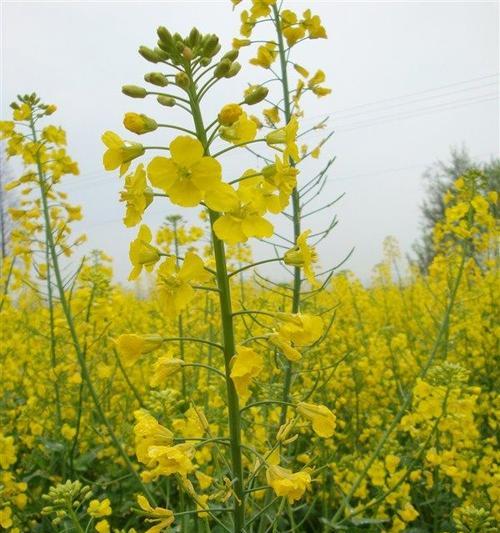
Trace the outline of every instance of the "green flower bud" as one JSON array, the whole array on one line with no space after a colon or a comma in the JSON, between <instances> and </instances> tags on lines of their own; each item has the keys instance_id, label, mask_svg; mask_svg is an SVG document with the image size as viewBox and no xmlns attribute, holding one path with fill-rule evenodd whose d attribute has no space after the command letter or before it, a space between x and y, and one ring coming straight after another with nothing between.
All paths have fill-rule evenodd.
<instances>
[{"instance_id":1,"label":"green flower bud","mask_svg":"<svg viewBox=\"0 0 500 533\"><path fill-rule=\"evenodd\" d=\"M155 47L154 51L157 55L160 61L167 60L169 59L170 55L159 47Z\"/></svg>"},{"instance_id":2,"label":"green flower bud","mask_svg":"<svg viewBox=\"0 0 500 533\"><path fill-rule=\"evenodd\" d=\"M188 75L184 72L178 72L175 77L175 81L178 86L186 90L189 86L190 82Z\"/></svg>"},{"instance_id":3,"label":"green flower bud","mask_svg":"<svg viewBox=\"0 0 500 533\"><path fill-rule=\"evenodd\" d=\"M174 43L173 38L171 34L164 26L157 27L157 34L160 40L158 44L160 48L167 52L172 50Z\"/></svg>"},{"instance_id":4,"label":"green flower bud","mask_svg":"<svg viewBox=\"0 0 500 533\"><path fill-rule=\"evenodd\" d=\"M226 75L229 71L231 67L232 63L229 59L222 59L216 67L214 71L214 77L217 78L221 78Z\"/></svg>"},{"instance_id":5,"label":"green flower bud","mask_svg":"<svg viewBox=\"0 0 500 533\"><path fill-rule=\"evenodd\" d=\"M201 35L196 27L193 27L191 31L187 40L190 46L194 47L199 43L201 39Z\"/></svg>"},{"instance_id":6,"label":"green flower bud","mask_svg":"<svg viewBox=\"0 0 500 533\"><path fill-rule=\"evenodd\" d=\"M186 46L187 47L184 47L182 51L182 55L185 60L190 61L193 57L193 53L192 49Z\"/></svg>"},{"instance_id":7,"label":"green flower bud","mask_svg":"<svg viewBox=\"0 0 500 533\"><path fill-rule=\"evenodd\" d=\"M144 98L147 94L147 93L146 89L138 86L132 85L126 85L122 86L122 93L133 98Z\"/></svg>"},{"instance_id":8,"label":"green flower bud","mask_svg":"<svg viewBox=\"0 0 500 533\"><path fill-rule=\"evenodd\" d=\"M155 51L145 46L140 46L138 51L141 56L148 61L153 63L157 63L161 60L158 56Z\"/></svg>"},{"instance_id":9,"label":"green flower bud","mask_svg":"<svg viewBox=\"0 0 500 533\"><path fill-rule=\"evenodd\" d=\"M262 101L267 97L269 90L267 87L260 85L255 85L250 87L245 91L244 98L244 102L248 105L253 105L258 103Z\"/></svg>"},{"instance_id":10,"label":"green flower bud","mask_svg":"<svg viewBox=\"0 0 500 533\"><path fill-rule=\"evenodd\" d=\"M230 68L228 72L225 77L227 78L231 78L237 75L241 68L241 64L239 62L235 62L233 63L232 63Z\"/></svg>"},{"instance_id":11,"label":"green flower bud","mask_svg":"<svg viewBox=\"0 0 500 533\"><path fill-rule=\"evenodd\" d=\"M175 98L168 96L163 95L159 95L157 98L158 103L164 106L169 107L173 107L175 104Z\"/></svg>"},{"instance_id":12,"label":"green flower bud","mask_svg":"<svg viewBox=\"0 0 500 533\"><path fill-rule=\"evenodd\" d=\"M221 59L228 59L231 61L235 61L237 58L239 54L239 52L237 49L233 49L224 54Z\"/></svg>"},{"instance_id":13,"label":"green flower bud","mask_svg":"<svg viewBox=\"0 0 500 533\"><path fill-rule=\"evenodd\" d=\"M203 54L204 56L213 57L217 52L220 47L219 43L219 39L215 34L211 34L207 36L206 37L206 42L204 45L203 50Z\"/></svg>"},{"instance_id":14,"label":"green flower bud","mask_svg":"<svg viewBox=\"0 0 500 533\"><path fill-rule=\"evenodd\" d=\"M205 67L207 66L211 63L212 59L208 57L203 57L202 59L201 57L200 64L201 66Z\"/></svg>"},{"instance_id":15,"label":"green flower bud","mask_svg":"<svg viewBox=\"0 0 500 533\"><path fill-rule=\"evenodd\" d=\"M160 87L164 87L168 85L168 81L166 76L162 73L158 72L153 72L145 74L144 79L147 82Z\"/></svg>"}]
</instances>

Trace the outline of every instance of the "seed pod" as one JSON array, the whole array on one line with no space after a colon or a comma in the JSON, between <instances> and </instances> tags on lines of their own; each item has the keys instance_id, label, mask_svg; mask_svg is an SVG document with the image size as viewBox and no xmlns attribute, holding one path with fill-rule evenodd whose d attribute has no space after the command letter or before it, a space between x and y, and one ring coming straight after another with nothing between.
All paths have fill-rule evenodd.
<instances>
[{"instance_id":1,"label":"seed pod","mask_svg":"<svg viewBox=\"0 0 500 533\"><path fill-rule=\"evenodd\" d=\"M168 85L168 81L166 76L162 73L158 72L151 72L146 74L145 73L144 80L147 82L160 87L164 87Z\"/></svg>"},{"instance_id":2,"label":"seed pod","mask_svg":"<svg viewBox=\"0 0 500 533\"><path fill-rule=\"evenodd\" d=\"M122 88L122 93L133 98L144 98L147 94L147 93L146 89L138 86L132 85L124 85Z\"/></svg>"}]
</instances>

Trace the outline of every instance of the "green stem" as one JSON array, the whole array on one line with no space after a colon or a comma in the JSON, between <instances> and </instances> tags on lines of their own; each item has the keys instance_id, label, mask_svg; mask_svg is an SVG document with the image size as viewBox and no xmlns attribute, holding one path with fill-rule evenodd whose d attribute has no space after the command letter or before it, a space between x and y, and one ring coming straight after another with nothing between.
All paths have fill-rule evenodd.
<instances>
[{"instance_id":1,"label":"green stem","mask_svg":"<svg viewBox=\"0 0 500 533\"><path fill-rule=\"evenodd\" d=\"M94 403L94 405L99 417L107 429L110 437L113 443L130 471L135 477L141 488L148 497L155 503L155 499L142 481L116 436L111 425L104 412L101 405L96 391L93 385L79 340L69 303L66 297L62 276L59 265L58 256L51 228L51 220L45 187L46 187L44 174L40 157L38 151L35 156L38 175L38 179L41 197L44 222L48 230L46 234L48 240L47 244L50 252L53 268L62 309L70 332L71 340L73 344L82 373L82 377L88 388ZM30 123L33 141L36 145L38 141L33 120L31 117Z\"/></svg>"},{"instance_id":2,"label":"green stem","mask_svg":"<svg viewBox=\"0 0 500 533\"><path fill-rule=\"evenodd\" d=\"M273 21L275 25L277 35L279 59L281 71L281 79L283 90L283 100L285 119L287 125L292 117L289 87L288 82L286 51L280 21L279 10L277 6L273 4ZM294 243L296 241L301 232L301 224L300 199L297 187L292 190L292 207L293 227ZM292 313L298 313L300 307L301 285L301 272L300 267L295 267L294 271L292 305ZM289 401L290 391L292 379L292 362L287 359L286 364L283 394L282 398L285 403ZM280 425L285 424L287 413L287 405L285 404L282 409L280 419ZM295 166L295 163L290 157L289 162L291 166Z\"/></svg>"},{"instance_id":3,"label":"green stem","mask_svg":"<svg viewBox=\"0 0 500 533\"><path fill-rule=\"evenodd\" d=\"M241 424L239 408L239 399L233 382L230 376L231 369L230 364L235 352L235 344L230 287L226 261L224 243L214 234L213 227L219 216L216 212L209 209L209 214L212 233L212 242L216 268L216 278L219 291L219 299L222 327L225 373L227 393L227 403L229 419L229 428L234 497L234 533L240 533L244 530L245 520L245 509L244 502L245 498L241 444ZM210 155L207 139L195 86L192 84L189 91L190 102L194 123L198 138L204 147L206 155Z\"/></svg>"}]
</instances>

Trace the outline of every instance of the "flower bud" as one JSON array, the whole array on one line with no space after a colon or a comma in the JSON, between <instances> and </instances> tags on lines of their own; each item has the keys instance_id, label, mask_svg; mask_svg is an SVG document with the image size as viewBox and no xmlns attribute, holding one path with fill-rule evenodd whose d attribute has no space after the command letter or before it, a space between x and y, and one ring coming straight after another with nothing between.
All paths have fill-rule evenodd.
<instances>
[{"instance_id":1,"label":"flower bud","mask_svg":"<svg viewBox=\"0 0 500 533\"><path fill-rule=\"evenodd\" d=\"M168 107L172 107L175 106L175 98L168 96L163 95L159 95L157 98L157 102L161 105Z\"/></svg>"},{"instance_id":2,"label":"flower bud","mask_svg":"<svg viewBox=\"0 0 500 533\"><path fill-rule=\"evenodd\" d=\"M154 63L158 63L160 60L157 53L153 50L145 46L140 46L138 51L141 56L148 61Z\"/></svg>"},{"instance_id":3,"label":"flower bud","mask_svg":"<svg viewBox=\"0 0 500 533\"><path fill-rule=\"evenodd\" d=\"M219 38L215 34L211 34L206 36L206 41L203 48L203 55L209 57L213 57L217 52L220 47L219 42Z\"/></svg>"},{"instance_id":4,"label":"flower bud","mask_svg":"<svg viewBox=\"0 0 500 533\"><path fill-rule=\"evenodd\" d=\"M228 59L231 61L235 61L237 58L239 54L239 52L237 49L233 49L224 54L221 59Z\"/></svg>"},{"instance_id":5,"label":"flower bud","mask_svg":"<svg viewBox=\"0 0 500 533\"><path fill-rule=\"evenodd\" d=\"M239 62L235 62L233 63L232 63L230 68L228 72L225 77L227 78L231 78L237 75L241 68L241 64Z\"/></svg>"},{"instance_id":6,"label":"flower bud","mask_svg":"<svg viewBox=\"0 0 500 533\"><path fill-rule=\"evenodd\" d=\"M218 115L218 119L219 123L223 126L230 126L236 122L243 112L241 108L238 104L231 103L224 106L221 110Z\"/></svg>"},{"instance_id":7,"label":"flower bud","mask_svg":"<svg viewBox=\"0 0 500 533\"><path fill-rule=\"evenodd\" d=\"M157 34L159 38L158 45L161 49L167 52L171 52L174 44L173 38L171 34L164 26L157 27Z\"/></svg>"},{"instance_id":8,"label":"flower bud","mask_svg":"<svg viewBox=\"0 0 500 533\"><path fill-rule=\"evenodd\" d=\"M122 93L133 98L144 98L147 94L147 93L146 89L138 86L132 85L124 85L122 88Z\"/></svg>"},{"instance_id":9,"label":"flower bud","mask_svg":"<svg viewBox=\"0 0 500 533\"><path fill-rule=\"evenodd\" d=\"M245 90L244 96L244 102L248 105L253 105L258 103L264 100L267 96L269 91L267 87L260 85L254 85Z\"/></svg>"},{"instance_id":10,"label":"flower bud","mask_svg":"<svg viewBox=\"0 0 500 533\"><path fill-rule=\"evenodd\" d=\"M175 77L175 83L180 87L184 89L186 89L190 86L190 81L188 75L184 72L178 72Z\"/></svg>"},{"instance_id":11,"label":"flower bud","mask_svg":"<svg viewBox=\"0 0 500 533\"><path fill-rule=\"evenodd\" d=\"M124 118L123 123L126 129L132 132L140 135L146 133L156 130L158 126L157 122L153 119L143 114L139 114L130 112L126 113Z\"/></svg>"},{"instance_id":12,"label":"flower bud","mask_svg":"<svg viewBox=\"0 0 500 533\"><path fill-rule=\"evenodd\" d=\"M166 76L162 73L158 72L153 72L145 74L144 79L147 82L157 86L164 87L168 85L168 81Z\"/></svg>"},{"instance_id":13,"label":"flower bud","mask_svg":"<svg viewBox=\"0 0 500 533\"><path fill-rule=\"evenodd\" d=\"M186 61L190 61L193 57L193 53L192 49L186 46L185 46L182 51L182 55L183 57Z\"/></svg>"},{"instance_id":14,"label":"flower bud","mask_svg":"<svg viewBox=\"0 0 500 533\"><path fill-rule=\"evenodd\" d=\"M229 71L231 67L231 61L228 59L224 59L219 62L214 71L214 77L217 78L221 78L226 75Z\"/></svg>"},{"instance_id":15,"label":"flower bud","mask_svg":"<svg viewBox=\"0 0 500 533\"><path fill-rule=\"evenodd\" d=\"M187 40L190 46L192 47L196 46L199 42L201 38L201 34L200 33L196 27L193 27L191 31Z\"/></svg>"}]
</instances>

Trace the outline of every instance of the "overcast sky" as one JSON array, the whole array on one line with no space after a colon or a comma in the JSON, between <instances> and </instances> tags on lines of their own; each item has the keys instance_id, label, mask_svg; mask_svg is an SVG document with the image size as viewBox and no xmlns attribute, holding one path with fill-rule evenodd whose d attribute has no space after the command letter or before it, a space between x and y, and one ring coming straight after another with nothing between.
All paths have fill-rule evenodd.
<instances>
[{"instance_id":1,"label":"overcast sky","mask_svg":"<svg viewBox=\"0 0 500 533\"><path fill-rule=\"evenodd\" d=\"M322 67L333 90L331 97L306 101L306 124L310 125L329 114L335 133L322 157L337 156L322 197L327 200L346 193L335 211L341 222L321 248L322 265L326 267L354 247L355 251L347 266L365 280L381 256L383 238L393 234L406 252L418 234L419 207L424 191L421 174L436 159L448 159L450 147L463 145L480 161L499 155L498 73L499 69L499 11L497 2L288 2L289 8L301 10L310 7L321 16L330 39L310 41L298 46L296 60L311 70ZM203 32L217 32L226 48L239 30L239 15L231 12L230 1L206 2L2 2L1 117L7 119L8 105L18 93L37 91L47 103L56 103L59 109L53 120L68 130L69 152L80 163L81 175L64 181L72 202L84 205L85 221L78 227L89 235L86 249L101 248L113 257L117 280L125 279L129 270L128 245L138 229L127 230L121 222L124 206L117 201L121 183L116 174L104 172L101 161L103 149L99 136L109 128L127 137L121 123L125 111L145 112L165 122L166 112L172 122L187 119L144 100L132 100L122 95L119 88L126 83L141 84L144 73L156 69L135 53L140 44L155 45L155 27L162 25L186 34L194 24ZM212 117L223 103L237 100L247 82L262 78L262 71L245 63L249 56L243 55L244 73L229 82L206 105L206 116ZM179 210L155 200L144 220L153 228L158 227L165 215ZM237 171L239 161L229 158L223 162L226 177ZM328 222L326 213L307 219L314 229ZM279 231L290 233L290 228L278 222ZM265 251L260 244L255 251L260 257Z\"/></svg>"}]
</instances>

